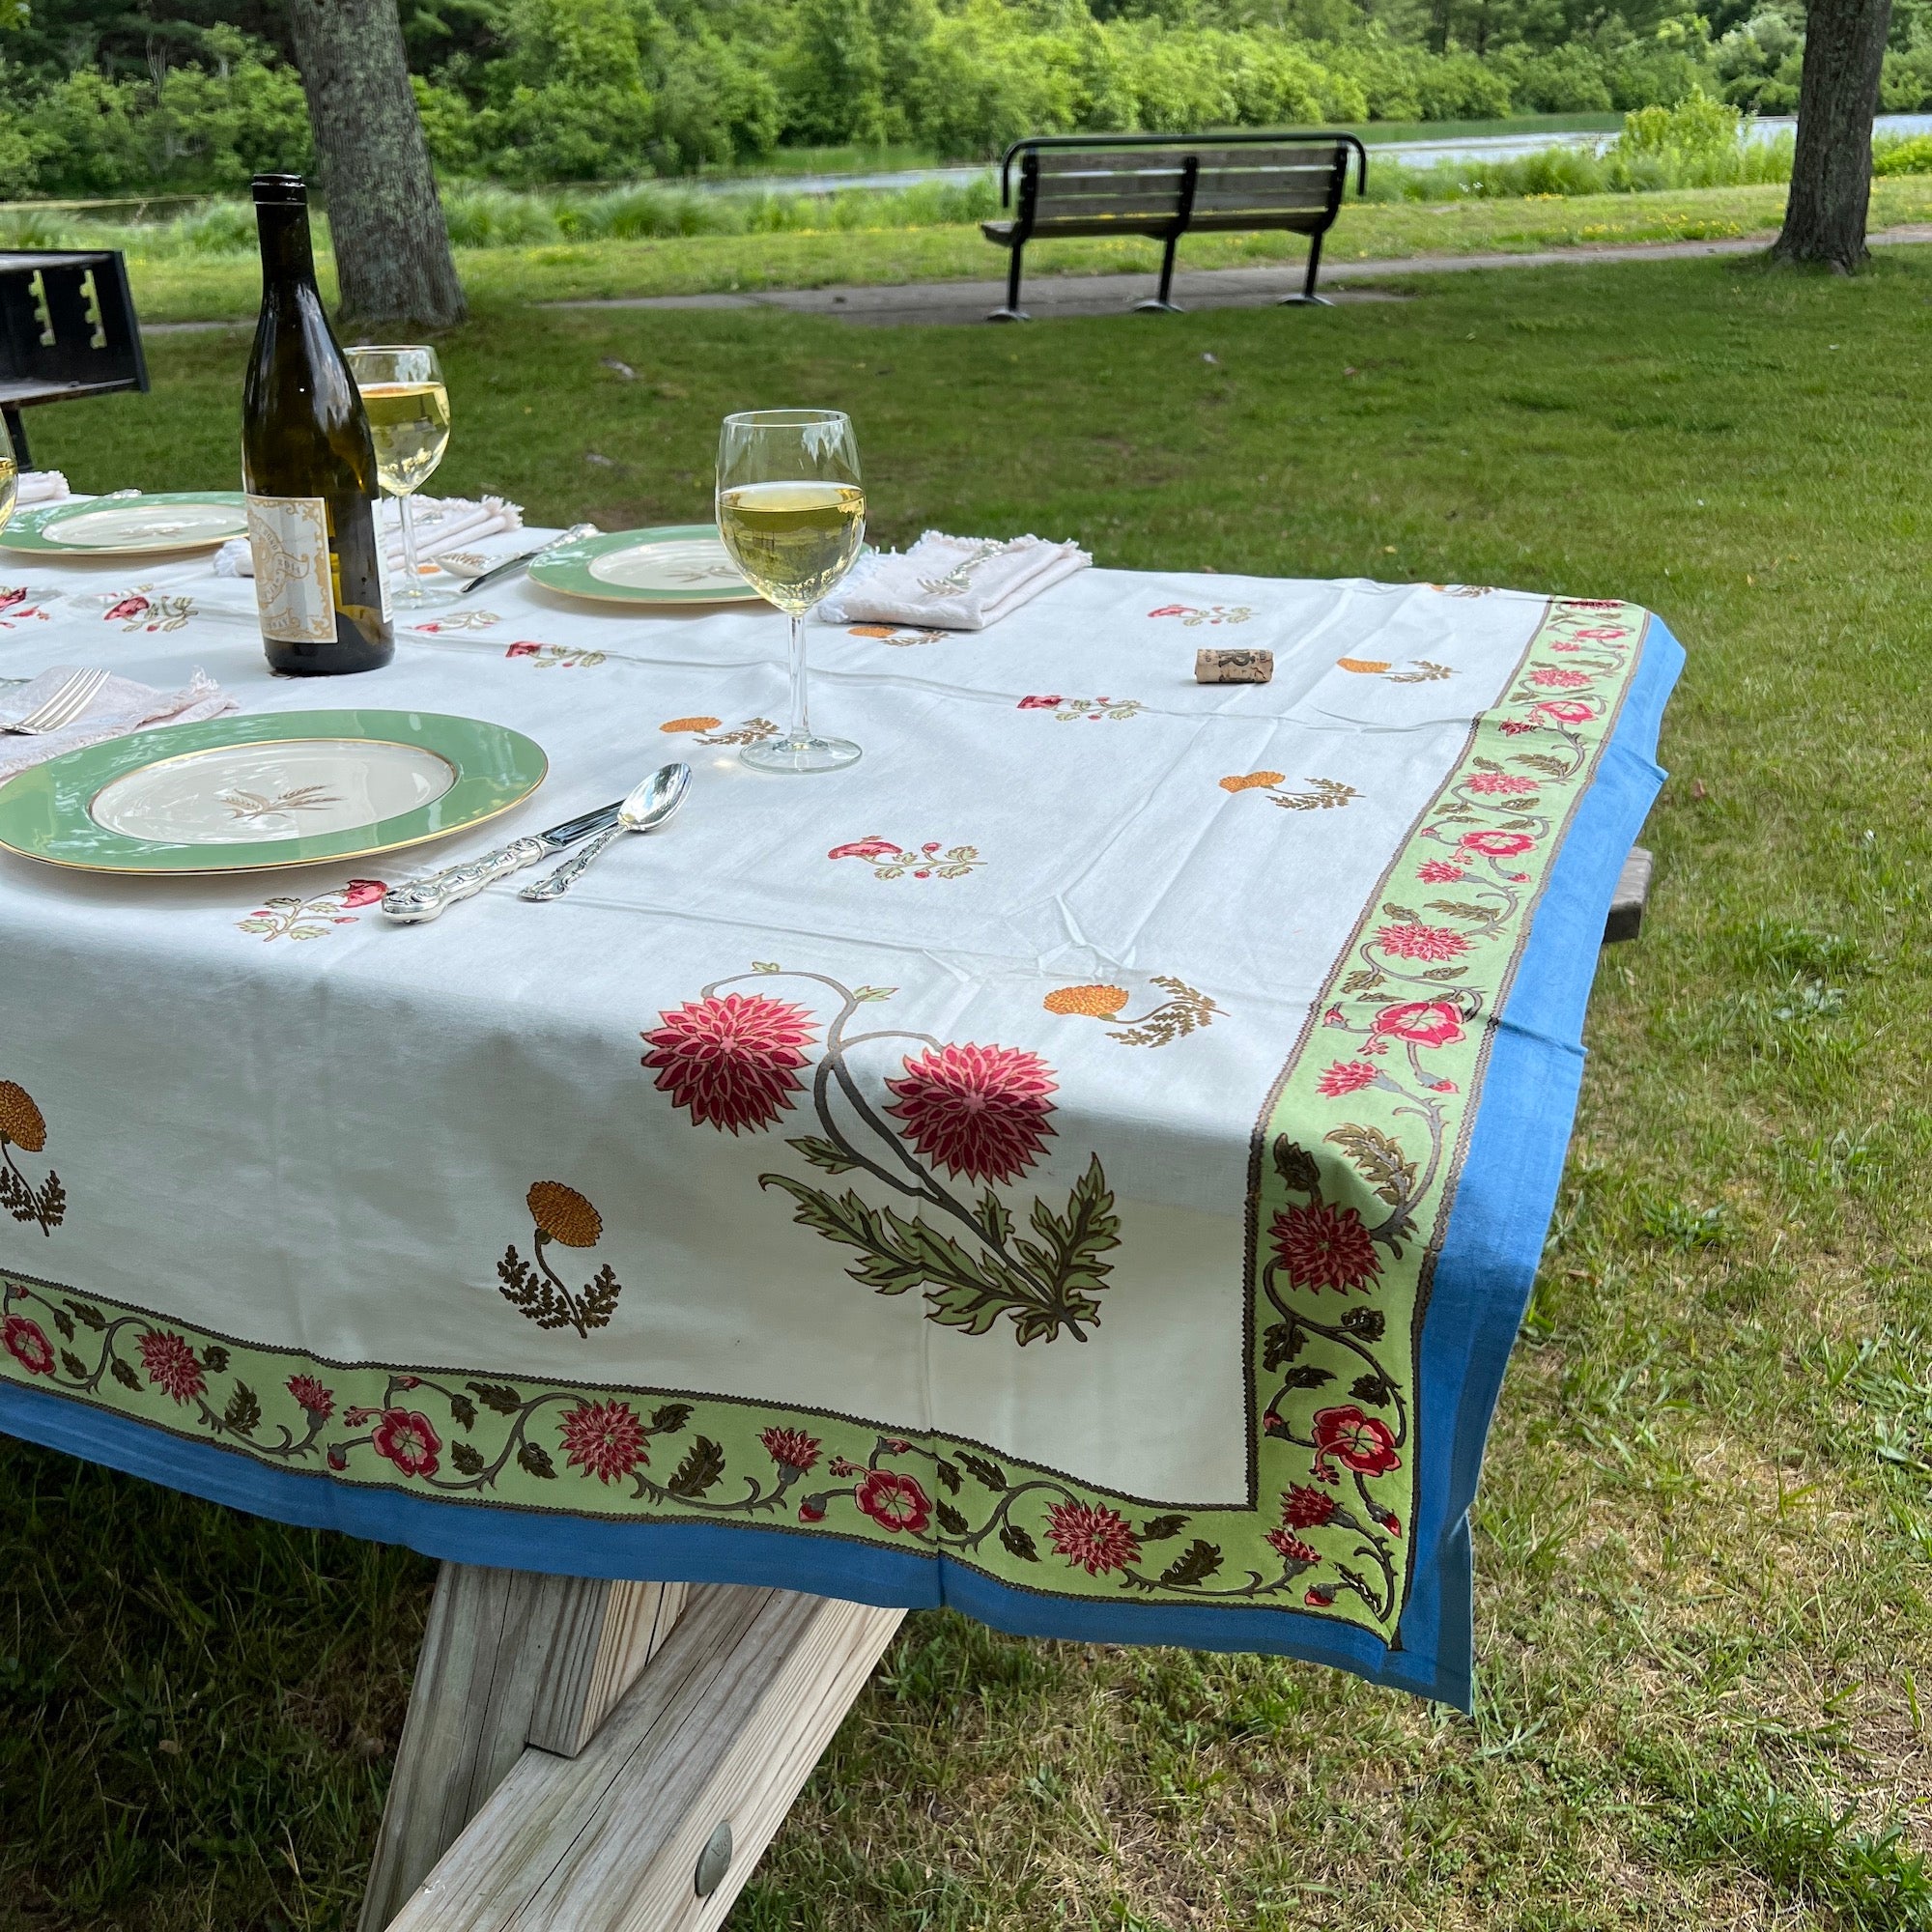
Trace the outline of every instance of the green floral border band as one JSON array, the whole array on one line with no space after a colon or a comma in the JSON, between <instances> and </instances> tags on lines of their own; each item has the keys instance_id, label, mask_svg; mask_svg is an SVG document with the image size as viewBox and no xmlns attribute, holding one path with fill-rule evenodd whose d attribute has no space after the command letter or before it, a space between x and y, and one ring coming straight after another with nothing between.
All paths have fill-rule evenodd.
<instances>
[{"instance_id":1,"label":"green floral border band","mask_svg":"<svg viewBox=\"0 0 1932 1932\"><path fill-rule=\"evenodd\" d=\"M0 1377L289 1470L443 1500L629 1521L743 1523L942 1554L1010 1587L1065 1597L1293 1608L1393 1637L1408 1584L1419 1457L1416 1388L1421 1320L1482 1083L1490 1035L1571 815L1594 774L1637 663L1647 617L1633 606L1571 600L1548 605L1500 700L1474 724L1454 772L1415 822L1343 952L1255 1128L1250 1181L1250 1500L1232 1506L1152 1505L969 1443L835 1414L724 1397L323 1361L213 1334L23 1273L0 1273ZM643 1034L657 1091L699 1126L764 1131L803 1096L821 1130L784 1140L760 1186L789 1200L800 1226L854 1254L847 1273L875 1293L920 1293L927 1318L1002 1348L1101 1333L1120 1217L1096 1153L1060 1211L1039 1198L1019 1222L998 1189L1029 1169L1051 1133L1051 1069L1025 1050L926 1042L880 1113L845 1068L841 1031L895 994L751 961ZM597 1245L602 1219L574 1188L543 1180L530 1187L531 1253L511 1246L497 1266L498 1291L536 1324L588 1338L615 1312L623 1287L610 1263L578 1288L557 1271L564 1252ZM56 1236L68 1208L41 1108L16 1083L0 1080L0 1209L36 1236ZM1112 1036L1143 1050L1167 1046L1217 1010L1185 988L1161 1027ZM1255 772L1221 781L1233 803L1265 832L1284 775ZM1110 1016L1125 991L1079 987L1048 993L1049 1014ZM1000 1102L966 1140L943 1102L965 1080ZM719 1085L718 1026L757 1050ZM734 989L781 982L816 1008Z\"/></svg>"}]
</instances>

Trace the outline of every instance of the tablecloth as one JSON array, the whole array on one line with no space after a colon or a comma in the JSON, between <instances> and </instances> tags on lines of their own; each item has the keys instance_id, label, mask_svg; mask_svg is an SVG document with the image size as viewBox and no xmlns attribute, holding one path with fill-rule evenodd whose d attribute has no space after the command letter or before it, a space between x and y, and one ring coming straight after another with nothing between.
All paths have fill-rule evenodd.
<instances>
[{"instance_id":1,"label":"tablecloth","mask_svg":"<svg viewBox=\"0 0 1932 1932\"><path fill-rule=\"evenodd\" d=\"M193 563L146 568L0 558L0 675L93 662L163 687L204 668L253 713L352 703L463 713L518 726L549 751L552 777L515 814L444 844L354 867L210 879L128 880L0 863L7 1024L0 1034L0 1429L249 1510L476 1562L581 1574L771 1583L884 1604L943 1604L1025 1634L1291 1654L1466 1706L1471 1689L1470 1508L1486 1433L1554 1200L1580 1071L1580 1025L1612 883L1660 781L1653 748L1682 653L1660 620L1629 605L1489 588L1091 570L983 634L813 628L815 719L866 747L851 771L802 780L753 774L735 755L781 716L783 622L764 609L678 617L579 604L511 582L402 636L392 668L327 685L269 677L247 586ZM425 927L381 919L380 887L611 800L669 755L696 766L692 798L668 828L614 846L568 900L533 906L507 881ZM1196 685L1194 651L1209 640L1273 651L1268 686Z\"/></svg>"}]
</instances>

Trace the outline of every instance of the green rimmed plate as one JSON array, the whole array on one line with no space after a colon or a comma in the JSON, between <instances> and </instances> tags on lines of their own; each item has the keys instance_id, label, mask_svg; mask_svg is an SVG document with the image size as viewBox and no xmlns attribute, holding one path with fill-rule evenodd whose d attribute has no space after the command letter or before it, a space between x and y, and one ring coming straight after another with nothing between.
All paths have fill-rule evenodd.
<instances>
[{"instance_id":1,"label":"green rimmed plate","mask_svg":"<svg viewBox=\"0 0 1932 1932\"><path fill-rule=\"evenodd\" d=\"M726 553L715 524L657 527L598 535L549 551L528 566L528 577L544 587L581 598L645 606L716 606L763 602Z\"/></svg>"},{"instance_id":2,"label":"green rimmed plate","mask_svg":"<svg viewBox=\"0 0 1932 1932\"><path fill-rule=\"evenodd\" d=\"M246 531L245 497L241 492L203 491L60 501L15 512L0 535L0 548L12 551L80 557L144 555L210 549Z\"/></svg>"},{"instance_id":3,"label":"green rimmed plate","mask_svg":"<svg viewBox=\"0 0 1932 1932\"><path fill-rule=\"evenodd\" d=\"M491 723L444 715L383 710L328 710L218 719L149 730L66 753L0 784L0 848L42 862L92 870L178 876L312 865L375 856L459 832L504 812L536 790L549 769L544 751L525 735Z\"/></svg>"}]
</instances>

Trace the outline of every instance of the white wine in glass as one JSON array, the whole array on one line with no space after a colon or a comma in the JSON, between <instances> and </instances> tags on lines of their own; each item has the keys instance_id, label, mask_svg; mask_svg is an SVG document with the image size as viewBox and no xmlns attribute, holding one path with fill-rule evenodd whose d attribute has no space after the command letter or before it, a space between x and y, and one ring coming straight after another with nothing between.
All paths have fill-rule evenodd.
<instances>
[{"instance_id":1,"label":"white wine in glass","mask_svg":"<svg viewBox=\"0 0 1932 1932\"><path fill-rule=\"evenodd\" d=\"M5 530L15 505L17 491L17 470L14 447L4 419L0 419L0 530Z\"/></svg>"},{"instance_id":2,"label":"white wine in glass","mask_svg":"<svg viewBox=\"0 0 1932 1932\"><path fill-rule=\"evenodd\" d=\"M391 598L397 605L418 608L449 602L456 593L451 589L428 589L421 581L412 522L412 496L439 467L448 444L451 419L447 389L433 347L417 346L357 346L346 352L369 421L381 484L399 503L405 583Z\"/></svg>"},{"instance_id":3,"label":"white wine in glass","mask_svg":"<svg viewBox=\"0 0 1932 1932\"><path fill-rule=\"evenodd\" d=\"M788 773L823 772L848 766L862 754L857 743L813 735L809 719L804 614L830 592L857 560L864 538L865 500L850 419L839 412L784 410L742 412L725 418L721 431L717 476L717 516L724 544L750 582L789 618L790 723L784 735L743 748L741 759L758 770Z\"/></svg>"}]
</instances>

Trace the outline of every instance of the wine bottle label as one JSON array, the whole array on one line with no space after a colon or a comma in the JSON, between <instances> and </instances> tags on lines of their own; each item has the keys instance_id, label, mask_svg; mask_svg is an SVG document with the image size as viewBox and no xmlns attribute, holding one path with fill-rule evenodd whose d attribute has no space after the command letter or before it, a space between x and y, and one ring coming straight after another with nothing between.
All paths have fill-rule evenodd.
<instances>
[{"instance_id":1,"label":"wine bottle label","mask_svg":"<svg viewBox=\"0 0 1932 1932\"><path fill-rule=\"evenodd\" d=\"M323 498L250 496L245 502L261 629L265 639L290 643L326 643L336 639L337 628L330 566L327 506Z\"/></svg>"}]
</instances>

